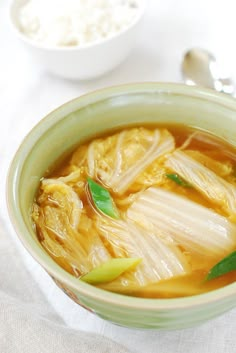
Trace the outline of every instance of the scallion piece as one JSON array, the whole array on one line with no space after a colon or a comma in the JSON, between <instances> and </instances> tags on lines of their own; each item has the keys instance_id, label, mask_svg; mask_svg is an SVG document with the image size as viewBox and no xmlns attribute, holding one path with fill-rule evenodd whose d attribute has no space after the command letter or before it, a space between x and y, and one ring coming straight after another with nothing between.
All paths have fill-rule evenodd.
<instances>
[{"instance_id":1,"label":"scallion piece","mask_svg":"<svg viewBox=\"0 0 236 353\"><path fill-rule=\"evenodd\" d=\"M112 281L114 280L127 270L130 270L134 268L141 262L141 258L114 258L94 269L79 279L83 281L92 284L100 284Z\"/></svg>"},{"instance_id":2,"label":"scallion piece","mask_svg":"<svg viewBox=\"0 0 236 353\"><path fill-rule=\"evenodd\" d=\"M177 184L184 187L190 187L188 188L193 187L190 184L183 179L177 174L176 173L172 173L170 174L166 174L166 177L173 181Z\"/></svg>"},{"instance_id":3,"label":"scallion piece","mask_svg":"<svg viewBox=\"0 0 236 353\"><path fill-rule=\"evenodd\" d=\"M218 277L230 272L234 270L236 270L236 251L233 252L224 258L213 267L209 272L207 276L206 280L211 280Z\"/></svg>"},{"instance_id":4,"label":"scallion piece","mask_svg":"<svg viewBox=\"0 0 236 353\"><path fill-rule=\"evenodd\" d=\"M108 190L103 187L94 181L90 178L87 179L90 193L95 206L98 210L107 215L115 219L119 219L120 218L119 213L113 200Z\"/></svg>"}]
</instances>

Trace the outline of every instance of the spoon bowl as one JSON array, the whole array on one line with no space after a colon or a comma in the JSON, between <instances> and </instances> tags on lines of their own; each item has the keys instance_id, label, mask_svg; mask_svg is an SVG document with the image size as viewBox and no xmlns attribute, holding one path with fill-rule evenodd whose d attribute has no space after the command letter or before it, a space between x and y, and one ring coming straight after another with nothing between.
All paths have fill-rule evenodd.
<instances>
[{"instance_id":1,"label":"spoon bowl","mask_svg":"<svg viewBox=\"0 0 236 353\"><path fill-rule=\"evenodd\" d=\"M193 48L185 53L182 64L182 72L183 78L185 83L189 85L197 85L216 90L216 91L228 94L233 95L235 91L235 87L233 82L230 77L225 77L221 72L221 70L213 54L203 49L199 48Z\"/></svg>"}]
</instances>

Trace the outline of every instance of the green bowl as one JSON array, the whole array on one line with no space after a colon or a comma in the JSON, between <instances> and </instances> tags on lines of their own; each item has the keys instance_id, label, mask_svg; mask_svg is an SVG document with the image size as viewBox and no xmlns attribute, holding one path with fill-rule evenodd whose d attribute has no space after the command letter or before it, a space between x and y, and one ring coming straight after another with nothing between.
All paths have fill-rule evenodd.
<instances>
[{"instance_id":1,"label":"green bowl","mask_svg":"<svg viewBox=\"0 0 236 353\"><path fill-rule=\"evenodd\" d=\"M59 286L76 302L101 317L119 325L136 328L167 329L177 329L191 327L213 318L236 306L236 283L208 293L185 298L169 299L147 299L130 297L108 292L80 281L59 267L44 250L38 241L32 225L30 214L31 206L41 178L49 166L63 154L81 141L111 128L134 124L159 122L164 123L181 123L209 131L236 145L236 101L231 97L201 88L175 84L153 83L141 83L108 88L75 99L63 105L43 119L27 136L18 150L11 165L8 178L7 194L9 211L12 222L20 239L28 251L42 266Z\"/></svg>"}]
</instances>

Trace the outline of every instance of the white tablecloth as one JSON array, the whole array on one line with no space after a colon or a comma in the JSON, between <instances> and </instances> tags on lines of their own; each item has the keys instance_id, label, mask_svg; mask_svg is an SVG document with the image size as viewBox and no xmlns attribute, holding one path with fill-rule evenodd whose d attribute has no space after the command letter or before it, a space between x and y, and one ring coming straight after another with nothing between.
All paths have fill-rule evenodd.
<instances>
[{"instance_id":1,"label":"white tablecloth","mask_svg":"<svg viewBox=\"0 0 236 353\"><path fill-rule=\"evenodd\" d=\"M139 331L118 327L94 316L75 304L58 289L48 276L21 246L11 228L6 209L5 200L5 179L9 163L18 145L29 130L44 116L54 108L71 99L91 90L110 85L139 81L181 81L180 66L183 53L189 48L195 46L205 47L214 52L221 63L232 72L232 76L236 81L235 11L234 0L200 0L196 1L184 0L150 0L146 15L143 31L137 47L129 57L127 61L111 73L99 79L87 82L71 82L47 75L40 68L35 66L14 35L10 28L8 17L9 0L1 0L0 5L0 213L8 229L13 242L17 243L19 250L28 269L51 304L69 327L99 333L121 343L133 352L142 353L182 353L231 353L236 352L236 309L217 319L196 328L186 330L169 332L156 332Z\"/></svg>"}]
</instances>

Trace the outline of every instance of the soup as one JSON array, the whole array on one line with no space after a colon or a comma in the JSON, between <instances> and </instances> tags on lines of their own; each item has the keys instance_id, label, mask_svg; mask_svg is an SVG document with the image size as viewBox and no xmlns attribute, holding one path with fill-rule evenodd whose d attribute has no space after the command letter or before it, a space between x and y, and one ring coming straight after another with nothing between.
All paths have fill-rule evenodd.
<instances>
[{"instance_id":1,"label":"soup","mask_svg":"<svg viewBox=\"0 0 236 353\"><path fill-rule=\"evenodd\" d=\"M145 125L108 132L81 145L51 168L42 180L33 207L32 215L39 241L52 258L64 269L81 280L107 290L127 295L150 298L170 298L194 295L222 287L236 280L235 262L236 238L236 149L224 141L206 132L180 125Z\"/></svg>"}]
</instances>

